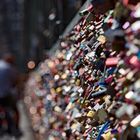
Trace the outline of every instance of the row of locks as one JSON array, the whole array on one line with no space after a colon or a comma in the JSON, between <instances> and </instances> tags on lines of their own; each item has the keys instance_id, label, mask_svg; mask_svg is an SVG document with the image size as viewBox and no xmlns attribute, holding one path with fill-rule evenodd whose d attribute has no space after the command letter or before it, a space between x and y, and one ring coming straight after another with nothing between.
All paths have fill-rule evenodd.
<instances>
[{"instance_id":1,"label":"row of locks","mask_svg":"<svg viewBox=\"0 0 140 140\"><path fill-rule=\"evenodd\" d=\"M90 0L90 3L85 10L79 12L81 18L78 22L68 34L60 39L59 47L39 65L37 70L31 74L26 87L26 93L24 101L28 109L32 124L37 140L136 140L140 139L140 60L140 4L138 0Z\"/></svg>"}]
</instances>

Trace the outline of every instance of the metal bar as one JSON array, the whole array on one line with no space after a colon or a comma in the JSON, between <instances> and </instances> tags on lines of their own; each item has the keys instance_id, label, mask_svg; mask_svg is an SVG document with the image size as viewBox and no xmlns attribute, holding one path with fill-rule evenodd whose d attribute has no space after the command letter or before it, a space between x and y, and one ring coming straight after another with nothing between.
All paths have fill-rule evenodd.
<instances>
[{"instance_id":1,"label":"metal bar","mask_svg":"<svg viewBox=\"0 0 140 140\"><path fill-rule=\"evenodd\" d=\"M79 11L81 11L85 9L85 7L86 9L90 2L88 1L90 0L87 0L83 5L75 16L70 23L66 28L62 34L63 35L59 35L63 37L67 35L77 23L80 19L82 17L79 15ZM60 48L59 47L60 39L58 39L56 43L53 45L52 49L50 49L49 53L50 55L54 53L56 49Z\"/></svg>"}]
</instances>

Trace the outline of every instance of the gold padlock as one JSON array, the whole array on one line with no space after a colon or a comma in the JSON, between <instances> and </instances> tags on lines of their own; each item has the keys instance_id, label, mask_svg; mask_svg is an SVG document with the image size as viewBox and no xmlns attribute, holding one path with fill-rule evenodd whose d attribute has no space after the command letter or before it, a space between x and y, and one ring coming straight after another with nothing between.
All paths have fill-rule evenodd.
<instances>
[{"instance_id":1,"label":"gold padlock","mask_svg":"<svg viewBox=\"0 0 140 140\"><path fill-rule=\"evenodd\" d=\"M106 37L102 35L101 35L96 39L99 41L103 44L106 42Z\"/></svg>"},{"instance_id":2,"label":"gold padlock","mask_svg":"<svg viewBox=\"0 0 140 140\"><path fill-rule=\"evenodd\" d=\"M95 114L95 112L91 110L87 113L87 117L93 118L93 117Z\"/></svg>"}]
</instances>

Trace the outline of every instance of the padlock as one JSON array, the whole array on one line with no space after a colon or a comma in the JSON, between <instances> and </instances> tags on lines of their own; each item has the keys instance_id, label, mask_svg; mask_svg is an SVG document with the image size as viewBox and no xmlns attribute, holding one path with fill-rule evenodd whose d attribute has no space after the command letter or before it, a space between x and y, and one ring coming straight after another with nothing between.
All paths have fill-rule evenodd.
<instances>
[{"instance_id":1,"label":"padlock","mask_svg":"<svg viewBox=\"0 0 140 140\"><path fill-rule=\"evenodd\" d=\"M95 113L95 112L91 110L91 112L90 110L87 114L87 117L93 118Z\"/></svg>"}]
</instances>

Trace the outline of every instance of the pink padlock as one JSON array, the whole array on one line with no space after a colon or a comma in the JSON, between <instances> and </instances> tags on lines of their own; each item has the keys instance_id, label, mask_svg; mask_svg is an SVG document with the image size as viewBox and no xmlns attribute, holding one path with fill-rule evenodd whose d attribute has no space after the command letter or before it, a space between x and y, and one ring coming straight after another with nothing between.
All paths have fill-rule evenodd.
<instances>
[{"instance_id":1,"label":"pink padlock","mask_svg":"<svg viewBox=\"0 0 140 140\"><path fill-rule=\"evenodd\" d=\"M105 61L106 66L109 66L107 67L112 66L116 66L118 64L119 60L119 58L115 57L111 57L113 58L107 58L106 63Z\"/></svg>"}]
</instances>

